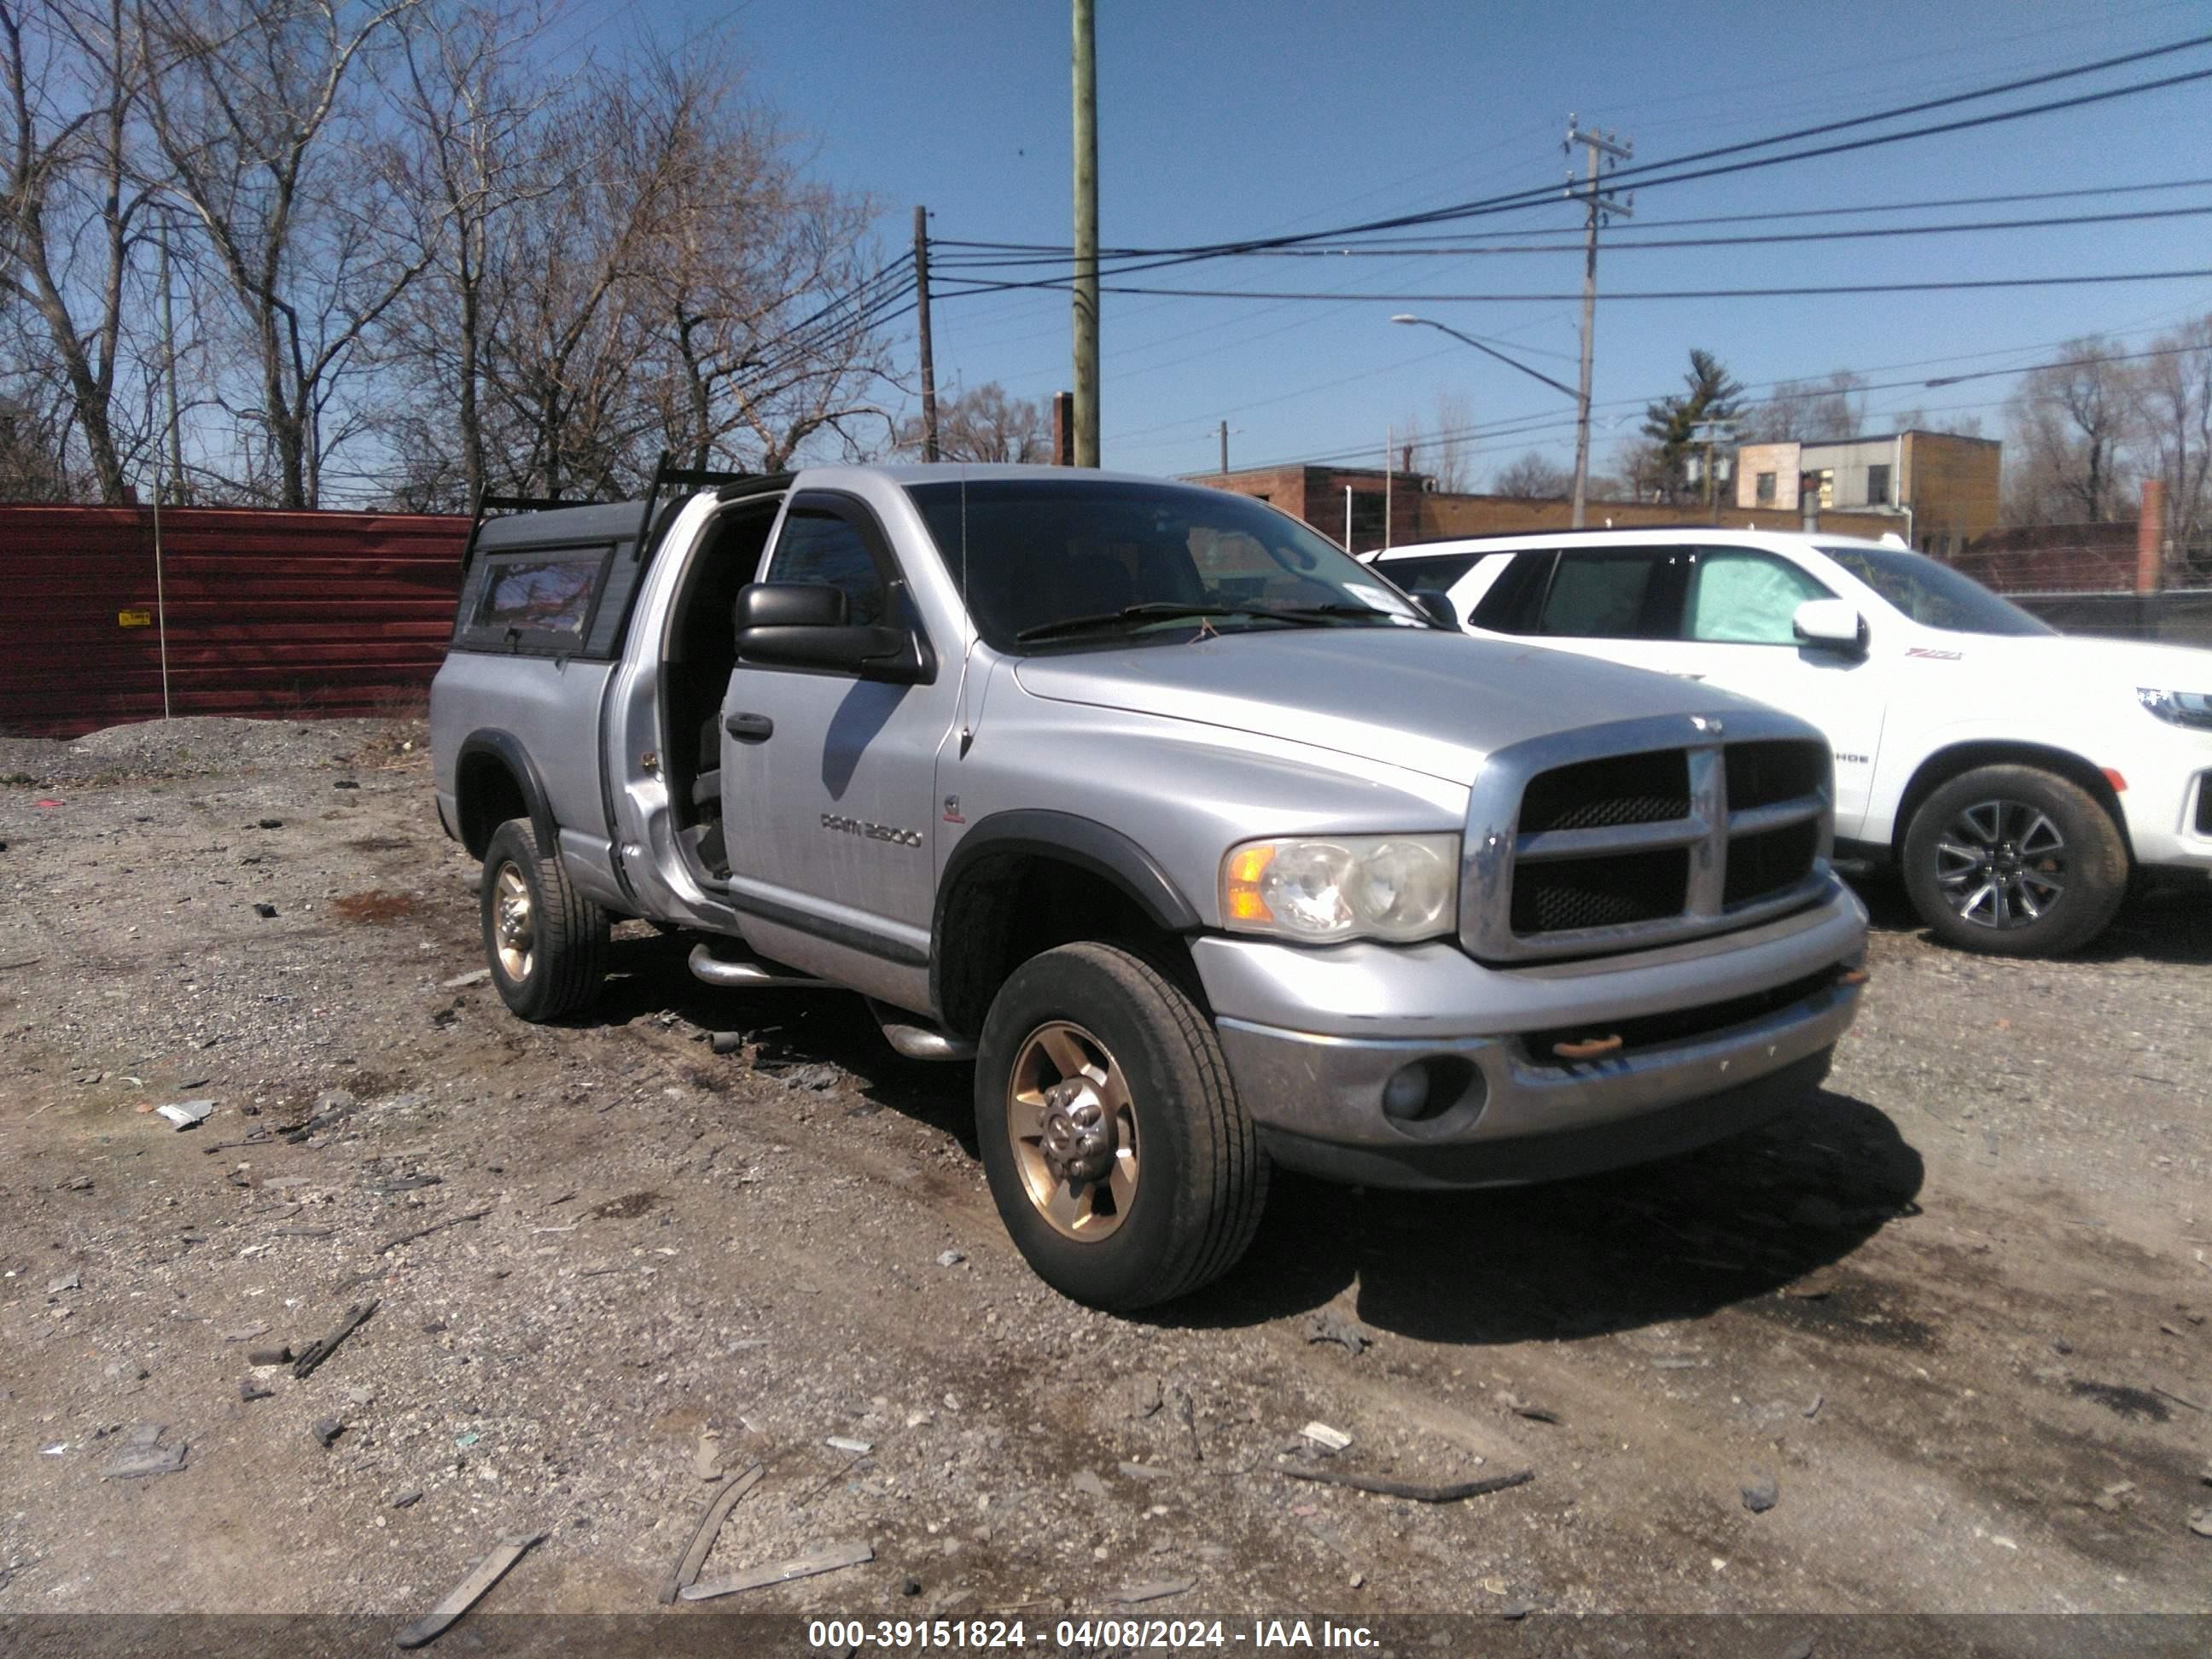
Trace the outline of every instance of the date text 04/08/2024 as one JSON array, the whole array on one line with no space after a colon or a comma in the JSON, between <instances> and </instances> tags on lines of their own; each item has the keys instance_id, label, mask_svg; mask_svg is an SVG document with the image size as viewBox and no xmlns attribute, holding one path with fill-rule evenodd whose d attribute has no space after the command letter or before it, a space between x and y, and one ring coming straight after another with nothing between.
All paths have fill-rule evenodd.
<instances>
[{"instance_id":1,"label":"date text 04/08/2024","mask_svg":"<svg viewBox=\"0 0 2212 1659\"><path fill-rule=\"evenodd\" d=\"M1321 1648L1357 1650L1374 1646L1374 1636L1365 1626L1297 1618L1254 1620L1237 1626L1220 1620L1107 1619L1060 1620L1048 1626L1018 1620L831 1620L810 1622L807 1644L815 1650L844 1652L870 1647L902 1650L933 1648L972 1650L1039 1648L1091 1650L1099 1647L1178 1650L1243 1646L1259 1649Z\"/></svg>"}]
</instances>

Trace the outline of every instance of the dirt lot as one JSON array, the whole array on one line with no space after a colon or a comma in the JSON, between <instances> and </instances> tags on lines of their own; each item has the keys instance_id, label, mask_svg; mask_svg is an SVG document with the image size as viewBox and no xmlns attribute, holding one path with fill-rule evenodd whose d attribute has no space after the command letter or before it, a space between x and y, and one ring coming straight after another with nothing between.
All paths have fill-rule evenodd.
<instances>
[{"instance_id":1,"label":"dirt lot","mask_svg":"<svg viewBox=\"0 0 2212 1659\"><path fill-rule=\"evenodd\" d=\"M191 721L0 750L0 1613L137 1609L419 1613L502 1533L547 1534L484 1607L658 1613L655 1600L711 1491L696 1460L769 1465L722 1531L704 1578L858 1539L872 1562L745 1595L749 1611L1109 1610L1128 1586L1194 1581L1143 1611L2206 1610L2212 1545L2189 1521L2212 1497L2212 895L2143 902L2086 959L2014 965L1929 945L1879 890L1871 1000L1826 1090L1773 1130L1634 1173L1543 1189L1437 1199L1279 1183L1258 1248L1229 1281L1149 1321L1119 1321L1066 1304L1030 1277L997 1225L969 1134L966 1072L896 1060L849 998L709 992L684 973L681 942L625 927L604 1006L572 1028L525 1026L480 981L474 867L436 828L419 726ZM1428 1505L1287 1478L1314 1420L1352 1437L1331 1466L1433 1483L1532 1469L1528 1484L1459 1504ZM248 1366L250 1349L309 1343L369 1297L376 1312L309 1378ZM173 1473L109 1479L147 1424ZM216 1104L188 1133L145 1108L191 1098Z\"/></svg>"}]
</instances>

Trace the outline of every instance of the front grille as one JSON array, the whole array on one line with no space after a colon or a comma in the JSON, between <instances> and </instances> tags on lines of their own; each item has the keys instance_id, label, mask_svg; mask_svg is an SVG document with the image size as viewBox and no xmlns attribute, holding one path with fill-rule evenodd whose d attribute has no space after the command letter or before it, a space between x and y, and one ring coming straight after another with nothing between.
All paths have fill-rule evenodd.
<instances>
[{"instance_id":1,"label":"front grille","mask_svg":"<svg viewBox=\"0 0 2212 1659\"><path fill-rule=\"evenodd\" d=\"M2195 817L2195 831L2201 836L2212 836L2212 771L2200 775L2198 781L2198 793Z\"/></svg>"},{"instance_id":2,"label":"front grille","mask_svg":"<svg viewBox=\"0 0 2212 1659\"><path fill-rule=\"evenodd\" d=\"M1767 1017L1829 990L1837 984L1846 966L1838 964L1771 989L1723 1001L1626 1019L1534 1031L1522 1037L1527 1052L1538 1064L1568 1065L1553 1053L1558 1044L1584 1041L1596 1035L1619 1035L1623 1046L1602 1056L1607 1061L1702 1039Z\"/></svg>"},{"instance_id":3,"label":"front grille","mask_svg":"<svg viewBox=\"0 0 2212 1659\"><path fill-rule=\"evenodd\" d=\"M1533 960L1640 950L1775 918L1811 896L1831 826L1828 749L1798 722L1773 713L1737 711L1717 716L1661 716L1534 740L1492 755L1470 795L1460 936L1464 948L1485 961ZM1594 752L1601 744L1618 744L1615 753Z\"/></svg>"},{"instance_id":4,"label":"front grille","mask_svg":"<svg viewBox=\"0 0 2212 1659\"><path fill-rule=\"evenodd\" d=\"M1821 744L1786 740L1761 740L1729 744L1725 750L1728 800L1732 812L1774 805L1813 794L1826 784L1830 756Z\"/></svg>"},{"instance_id":5,"label":"front grille","mask_svg":"<svg viewBox=\"0 0 2212 1659\"><path fill-rule=\"evenodd\" d=\"M1729 842L1723 900L1724 908L1731 908L1778 894L1804 879L1818 854L1820 827L1817 819L1809 819L1778 829L1735 837Z\"/></svg>"},{"instance_id":6,"label":"front grille","mask_svg":"<svg viewBox=\"0 0 2212 1659\"><path fill-rule=\"evenodd\" d=\"M1540 774L1530 782L1522 799L1519 826L1523 834L1663 822L1687 817L1690 809L1687 757L1682 750L1664 750L1563 766Z\"/></svg>"},{"instance_id":7,"label":"front grille","mask_svg":"<svg viewBox=\"0 0 2212 1659\"><path fill-rule=\"evenodd\" d=\"M1651 852L1605 854L1598 857L1528 863L1516 873L1511 908L1511 931L1522 936L1652 921L1680 915L1684 906L1689 866L1687 849L1674 848Z\"/></svg>"}]
</instances>

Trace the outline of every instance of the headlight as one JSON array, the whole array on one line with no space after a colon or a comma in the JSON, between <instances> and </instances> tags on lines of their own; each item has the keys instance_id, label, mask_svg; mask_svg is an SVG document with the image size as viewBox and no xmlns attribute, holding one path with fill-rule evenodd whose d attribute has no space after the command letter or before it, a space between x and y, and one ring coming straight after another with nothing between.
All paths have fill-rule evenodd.
<instances>
[{"instance_id":1,"label":"headlight","mask_svg":"<svg viewBox=\"0 0 2212 1659\"><path fill-rule=\"evenodd\" d=\"M1455 928L1460 836L1434 834L1275 839L1243 843L1231 849L1221 866L1221 910L1225 926L1232 931L1270 933L1314 943L1364 938L1405 942L1449 933Z\"/></svg>"},{"instance_id":2,"label":"headlight","mask_svg":"<svg viewBox=\"0 0 2212 1659\"><path fill-rule=\"evenodd\" d=\"M2160 720L2175 726L2202 730L2212 730L2212 692L2180 692L2149 688L2138 688L2137 696L2143 708Z\"/></svg>"}]
</instances>

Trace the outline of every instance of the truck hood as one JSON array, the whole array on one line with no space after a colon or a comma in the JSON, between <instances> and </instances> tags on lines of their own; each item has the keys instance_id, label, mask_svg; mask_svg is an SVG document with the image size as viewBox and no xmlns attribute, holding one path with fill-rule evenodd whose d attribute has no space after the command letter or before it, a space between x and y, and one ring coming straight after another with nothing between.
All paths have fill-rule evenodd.
<instances>
[{"instance_id":1,"label":"truck hood","mask_svg":"<svg viewBox=\"0 0 2212 1659\"><path fill-rule=\"evenodd\" d=\"M1519 644L1480 640L1441 630L1393 627L1252 632L1170 644L1029 657L1018 662L1014 677L1025 692L1041 698L1169 717L1317 745L1470 786L1489 753L1504 745L1583 726L1650 715L1723 714L1759 705L1693 681Z\"/></svg>"}]
</instances>

